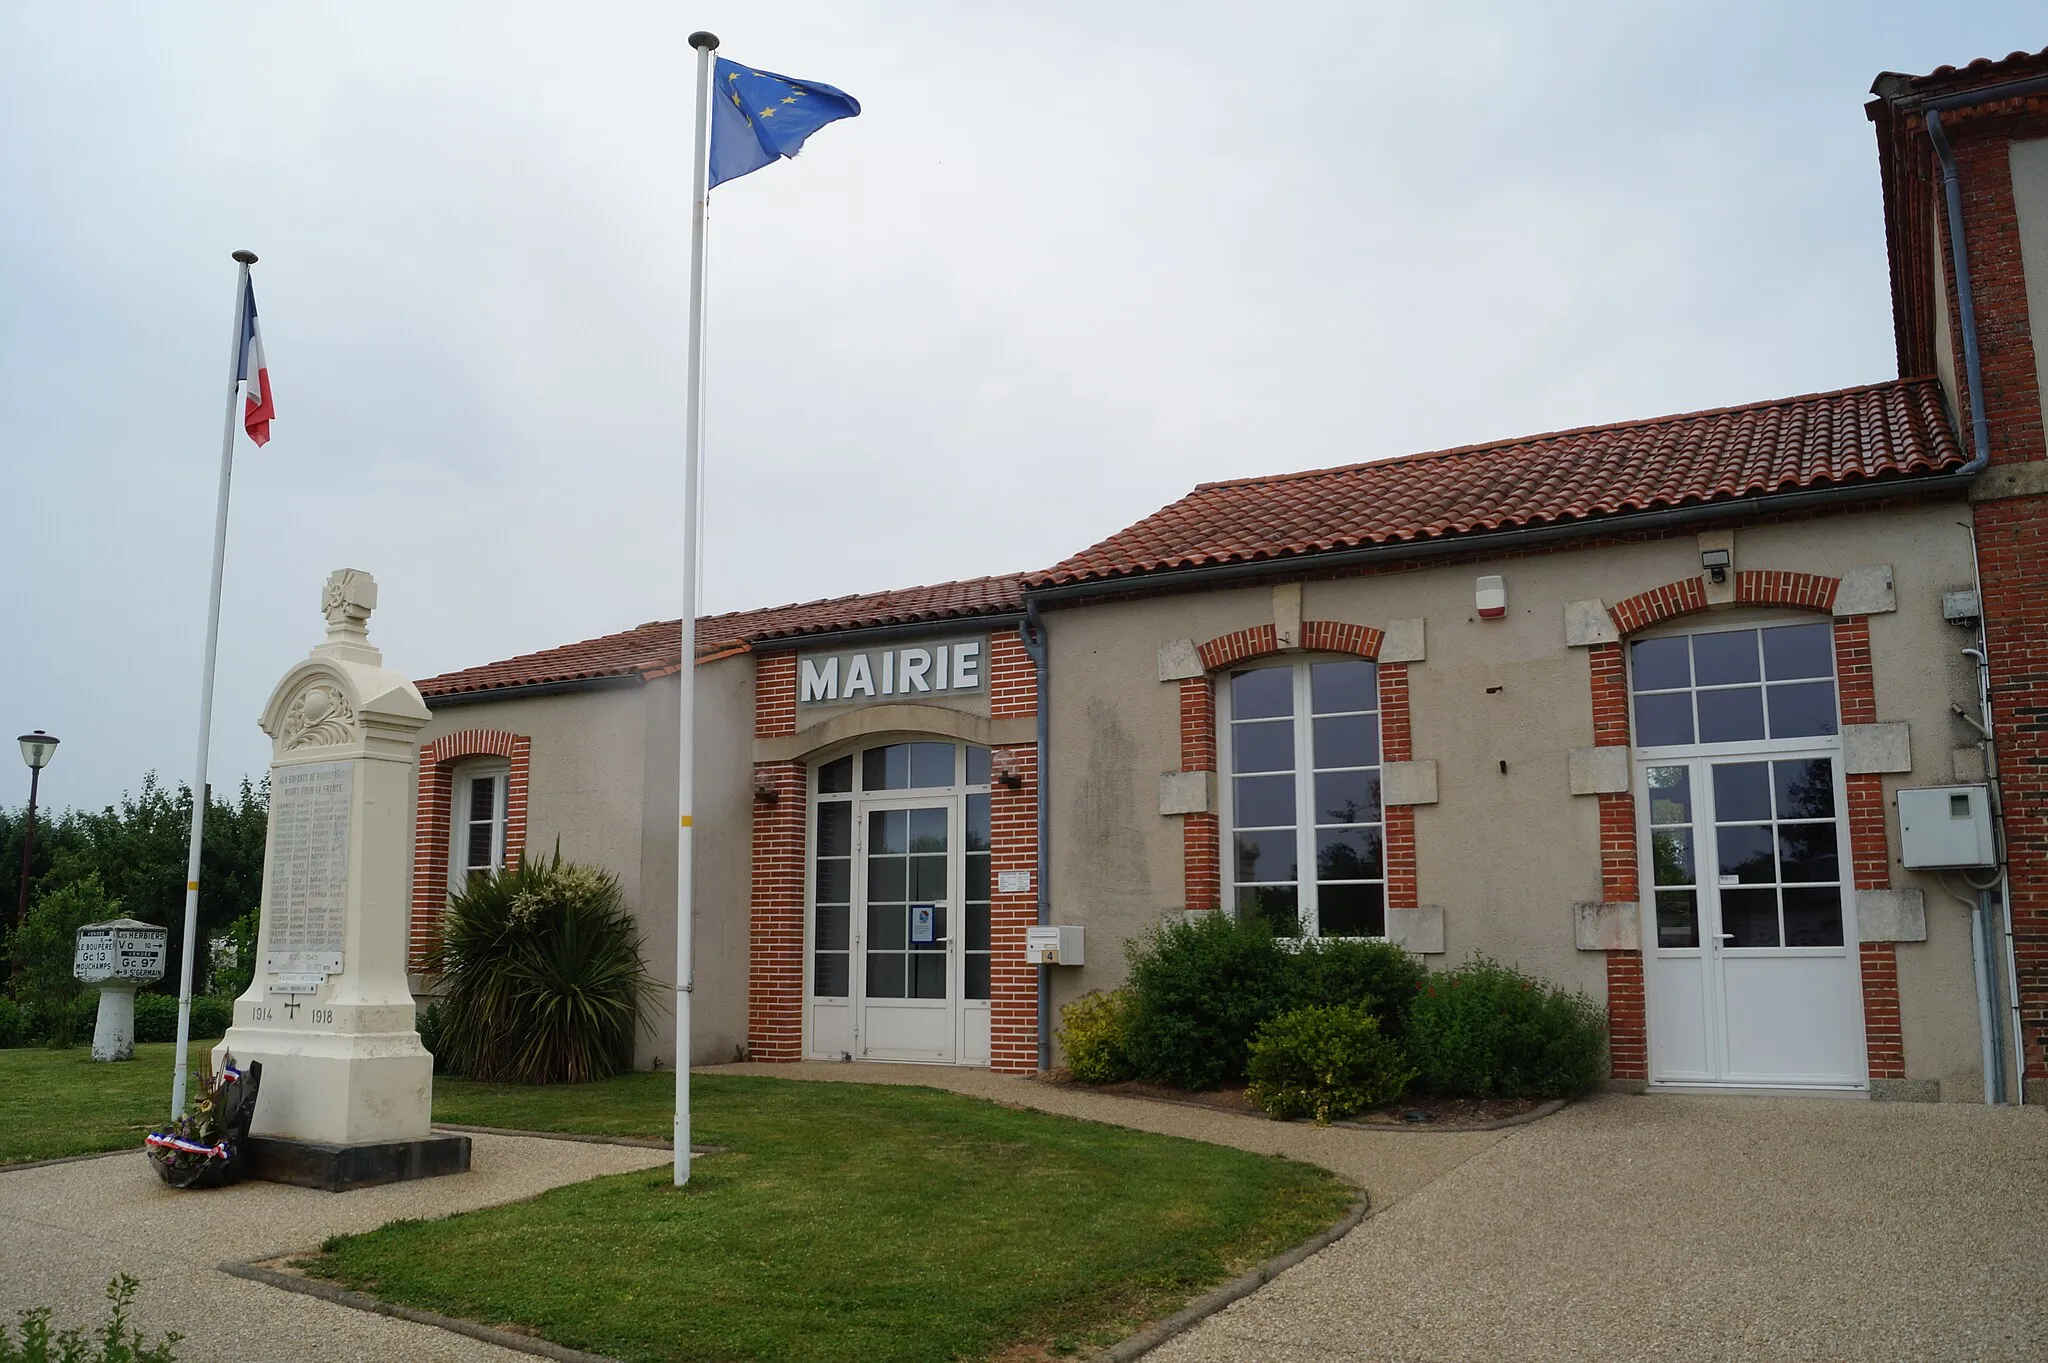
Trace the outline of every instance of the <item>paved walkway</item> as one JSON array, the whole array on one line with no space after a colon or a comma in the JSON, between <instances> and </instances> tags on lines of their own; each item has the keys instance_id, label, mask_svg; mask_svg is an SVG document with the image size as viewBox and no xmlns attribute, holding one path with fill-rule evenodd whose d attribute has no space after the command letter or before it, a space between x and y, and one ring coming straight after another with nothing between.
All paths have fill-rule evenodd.
<instances>
[{"instance_id":1,"label":"paved walkway","mask_svg":"<svg viewBox=\"0 0 2048 1363\"><path fill-rule=\"evenodd\" d=\"M1154 1353L1159 1363L1553 1359L2034 1359L2048 1338L2048 1118L2041 1111L1792 1099L1601 1097L1534 1124L1486 1134L1325 1129L1076 1090L969 1070L851 1064L716 1067L721 1074L931 1085L1022 1106L1314 1161L1369 1189L1378 1212L1344 1240ZM0 1318L28 1305L56 1304L67 1323L98 1319L101 1287L117 1271L143 1279L135 1318L153 1333L181 1330L189 1360L488 1360L509 1363L529 1356L213 1272L214 1263L312 1247L329 1235L515 1200L564 1183L668 1163L662 1150L478 1135L471 1174L340 1195L262 1184L187 1196L162 1188L137 1153L0 1174Z\"/></svg>"},{"instance_id":2,"label":"paved walkway","mask_svg":"<svg viewBox=\"0 0 2048 1363\"><path fill-rule=\"evenodd\" d=\"M0 1320L26 1307L54 1305L60 1325L97 1324L104 1319L103 1286L123 1271L142 1280L130 1318L153 1339L169 1329L187 1336L179 1355L193 1363L294 1361L300 1363L530 1363L533 1357L418 1324L358 1311L217 1272L215 1264L316 1247L330 1235L368 1230L398 1218L428 1218L523 1199L560 1185L670 1163L666 1150L528 1138L474 1135L472 1170L465 1174L337 1194L264 1182L204 1192L179 1192L162 1185L139 1151L0 1174Z\"/></svg>"},{"instance_id":3,"label":"paved walkway","mask_svg":"<svg viewBox=\"0 0 2048 1363\"><path fill-rule=\"evenodd\" d=\"M2048 1358L2048 1114L1970 1105L1877 1104L1839 1100L1604 1096L1527 1126L1476 1134L1325 1130L1116 1098L972 1072L857 1065L721 1067L814 1077L923 1082L1026 1105L1316 1161L1370 1188L1379 1211L1345 1239L1149 1356L1160 1363L1327 1363L1334 1360L1685 1359L1999 1360Z\"/></svg>"}]
</instances>

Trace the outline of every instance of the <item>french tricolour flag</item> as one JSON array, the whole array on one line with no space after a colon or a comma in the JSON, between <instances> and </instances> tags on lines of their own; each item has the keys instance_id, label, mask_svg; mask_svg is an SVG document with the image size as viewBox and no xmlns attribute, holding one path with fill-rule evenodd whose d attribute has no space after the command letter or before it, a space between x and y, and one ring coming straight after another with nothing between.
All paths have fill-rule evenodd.
<instances>
[{"instance_id":1,"label":"french tricolour flag","mask_svg":"<svg viewBox=\"0 0 2048 1363\"><path fill-rule=\"evenodd\" d=\"M252 441L260 447L269 440L269 425L275 413L251 282L245 272L241 316L241 338L236 381L245 385L244 427Z\"/></svg>"}]
</instances>

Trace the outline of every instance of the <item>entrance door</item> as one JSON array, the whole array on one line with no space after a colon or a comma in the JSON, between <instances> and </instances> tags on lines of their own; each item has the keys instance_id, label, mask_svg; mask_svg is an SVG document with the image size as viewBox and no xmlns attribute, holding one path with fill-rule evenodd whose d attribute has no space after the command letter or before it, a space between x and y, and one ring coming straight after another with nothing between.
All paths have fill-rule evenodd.
<instances>
[{"instance_id":1,"label":"entrance door","mask_svg":"<svg viewBox=\"0 0 2048 1363\"><path fill-rule=\"evenodd\" d=\"M859 1053L863 1058L952 1062L957 1055L960 954L955 932L954 801L870 801L865 802L860 877L864 950L861 954Z\"/></svg>"},{"instance_id":2,"label":"entrance door","mask_svg":"<svg viewBox=\"0 0 2048 1363\"><path fill-rule=\"evenodd\" d=\"M1846 803L1837 750L1830 748L1727 758L1701 757L1643 762L1639 814L1646 836L1643 913L1652 1082L1774 1087L1863 1087L1867 1078L1853 912L1845 878L1849 862L1842 812Z\"/></svg>"}]
</instances>

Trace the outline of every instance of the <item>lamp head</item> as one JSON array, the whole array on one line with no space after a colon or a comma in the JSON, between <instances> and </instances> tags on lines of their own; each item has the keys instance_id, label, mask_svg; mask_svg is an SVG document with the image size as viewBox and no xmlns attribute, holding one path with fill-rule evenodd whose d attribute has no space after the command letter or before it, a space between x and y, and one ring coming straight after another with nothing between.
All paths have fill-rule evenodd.
<instances>
[{"instance_id":1,"label":"lamp head","mask_svg":"<svg viewBox=\"0 0 2048 1363\"><path fill-rule=\"evenodd\" d=\"M39 729L30 734L19 736L19 741L24 761L33 770L39 771L47 766L61 740Z\"/></svg>"}]
</instances>

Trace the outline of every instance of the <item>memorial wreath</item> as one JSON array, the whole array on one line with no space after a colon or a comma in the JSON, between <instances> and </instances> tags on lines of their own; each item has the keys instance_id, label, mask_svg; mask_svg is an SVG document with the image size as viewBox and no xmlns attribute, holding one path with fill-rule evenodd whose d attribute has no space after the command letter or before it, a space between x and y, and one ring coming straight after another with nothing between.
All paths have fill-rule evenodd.
<instances>
[{"instance_id":1,"label":"memorial wreath","mask_svg":"<svg viewBox=\"0 0 2048 1363\"><path fill-rule=\"evenodd\" d=\"M209 1072L187 1113L176 1118L167 1130L148 1134L145 1149L160 1178L177 1188L216 1187L235 1181L242 1172L245 1149L261 1078L262 1062L253 1062L244 1070L236 1067L228 1054L218 1072Z\"/></svg>"}]
</instances>

